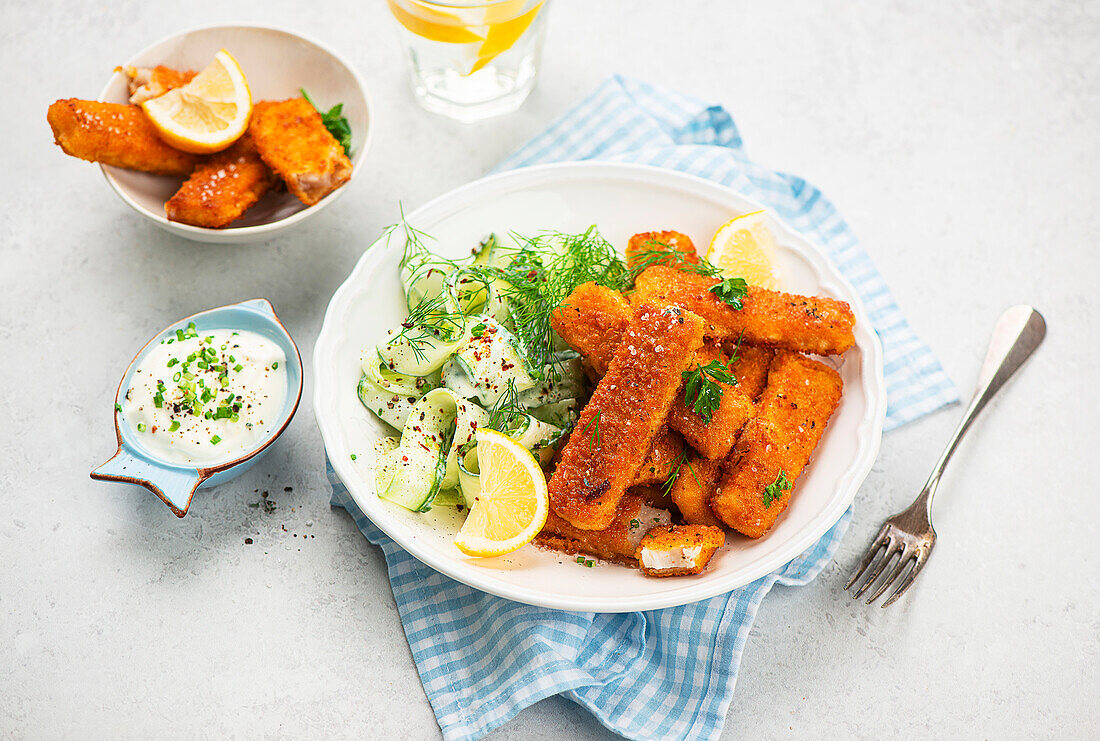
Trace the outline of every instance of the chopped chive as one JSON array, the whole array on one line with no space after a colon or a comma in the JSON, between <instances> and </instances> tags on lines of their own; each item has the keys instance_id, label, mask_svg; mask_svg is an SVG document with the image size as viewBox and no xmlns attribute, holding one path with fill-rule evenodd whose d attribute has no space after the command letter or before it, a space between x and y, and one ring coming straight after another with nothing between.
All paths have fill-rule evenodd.
<instances>
[{"instance_id":1,"label":"chopped chive","mask_svg":"<svg viewBox=\"0 0 1100 741\"><path fill-rule=\"evenodd\" d=\"M233 370L238 373L243 370L243 365L239 364L238 364L234 366Z\"/></svg>"},{"instance_id":2,"label":"chopped chive","mask_svg":"<svg viewBox=\"0 0 1100 741\"><path fill-rule=\"evenodd\" d=\"M176 338L182 342L185 338L184 332L181 330L177 329L176 332Z\"/></svg>"},{"instance_id":3,"label":"chopped chive","mask_svg":"<svg viewBox=\"0 0 1100 741\"><path fill-rule=\"evenodd\" d=\"M221 442L221 440L220 436L216 435L215 435L211 437L210 442L215 445L216 445Z\"/></svg>"},{"instance_id":4,"label":"chopped chive","mask_svg":"<svg viewBox=\"0 0 1100 741\"><path fill-rule=\"evenodd\" d=\"M169 428L169 432L173 432L179 429L181 423L177 420L173 420Z\"/></svg>"},{"instance_id":5,"label":"chopped chive","mask_svg":"<svg viewBox=\"0 0 1100 741\"><path fill-rule=\"evenodd\" d=\"M350 458L353 462L354 461L357 459L357 455L355 453L351 453L353 454L350 454Z\"/></svg>"},{"instance_id":6,"label":"chopped chive","mask_svg":"<svg viewBox=\"0 0 1100 741\"><path fill-rule=\"evenodd\" d=\"M236 358L232 355L229 356L229 361L235 363L236 363Z\"/></svg>"},{"instance_id":7,"label":"chopped chive","mask_svg":"<svg viewBox=\"0 0 1100 741\"><path fill-rule=\"evenodd\" d=\"M146 424L144 423L138 423L136 427L137 427L138 432L145 432L147 428Z\"/></svg>"},{"instance_id":8,"label":"chopped chive","mask_svg":"<svg viewBox=\"0 0 1100 741\"><path fill-rule=\"evenodd\" d=\"M121 404L115 402L114 407L114 408L116 412L121 412L122 408Z\"/></svg>"},{"instance_id":9,"label":"chopped chive","mask_svg":"<svg viewBox=\"0 0 1100 741\"><path fill-rule=\"evenodd\" d=\"M167 363L167 367L169 367L169 368L174 366L180 362L178 358L171 358Z\"/></svg>"},{"instance_id":10,"label":"chopped chive","mask_svg":"<svg viewBox=\"0 0 1100 741\"><path fill-rule=\"evenodd\" d=\"M585 562L585 557L581 556L577 556L576 558L576 562L580 564L586 563Z\"/></svg>"},{"instance_id":11,"label":"chopped chive","mask_svg":"<svg viewBox=\"0 0 1100 741\"><path fill-rule=\"evenodd\" d=\"M172 378L174 382L179 382L181 378L182 373L178 371L173 374Z\"/></svg>"},{"instance_id":12,"label":"chopped chive","mask_svg":"<svg viewBox=\"0 0 1100 741\"><path fill-rule=\"evenodd\" d=\"M592 560L588 560L585 562L585 566L590 568L594 566L594 561Z\"/></svg>"},{"instance_id":13,"label":"chopped chive","mask_svg":"<svg viewBox=\"0 0 1100 741\"><path fill-rule=\"evenodd\" d=\"M156 393L153 398L156 408L163 408L163 404L164 400L162 394Z\"/></svg>"},{"instance_id":14,"label":"chopped chive","mask_svg":"<svg viewBox=\"0 0 1100 741\"><path fill-rule=\"evenodd\" d=\"M280 364L276 361L272 363L272 369L278 369L279 365Z\"/></svg>"}]
</instances>

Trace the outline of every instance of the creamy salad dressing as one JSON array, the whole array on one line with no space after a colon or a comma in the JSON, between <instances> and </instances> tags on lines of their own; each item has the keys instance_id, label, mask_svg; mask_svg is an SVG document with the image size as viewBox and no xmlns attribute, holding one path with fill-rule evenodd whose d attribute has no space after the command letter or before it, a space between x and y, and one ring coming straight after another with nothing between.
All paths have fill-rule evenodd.
<instances>
[{"instance_id":1,"label":"creamy salad dressing","mask_svg":"<svg viewBox=\"0 0 1100 741\"><path fill-rule=\"evenodd\" d=\"M203 466L239 458L254 449L279 421L287 395L286 355L274 342L254 332L222 329L199 333L192 324L151 348L135 370L119 409L147 450L166 460Z\"/></svg>"}]
</instances>

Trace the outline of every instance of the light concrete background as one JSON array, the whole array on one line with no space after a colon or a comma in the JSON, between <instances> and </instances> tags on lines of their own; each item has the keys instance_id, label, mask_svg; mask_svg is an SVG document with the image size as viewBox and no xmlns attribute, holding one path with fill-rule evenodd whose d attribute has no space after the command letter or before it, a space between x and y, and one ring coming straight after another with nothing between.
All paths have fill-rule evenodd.
<instances>
[{"instance_id":1,"label":"light concrete background","mask_svg":"<svg viewBox=\"0 0 1100 741\"><path fill-rule=\"evenodd\" d=\"M851 602L840 588L880 521L914 496L962 409L947 409L884 437L880 458L857 497L856 517L834 564L806 589L777 589L763 606L748 645L723 737L1095 738L1100 735L1100 597L1098 591L1097 339L1100 3L1027 0L956 2L557 2L552 9L541 84L518 115L475 126L460 126L420 112L407 89L394 25L382 2L191 1L163 7L132 1L4 3L0 7L1 130L0 230L0 736L42 738L330 736L431 739L439 732L418 682L378 551L368 545L342 511L330 511L308 385L298 417L273 453L238 482L199 496L183 521L142 489L92 482L86 474L112 452L111 403L118 377L135 350L159 328L193 311L254 296L271 299L308 356L329 297L401 201L411 206L479 176L615 70L725 103L735 116L751 154L761 162L804 176L831 197L872 254L918 332L931 344L965 395L972 388L993 321L1011 303L1032 302L1045 313L1051 332L1038 355L981 419L949 469L937 503L938 550L908 598L886 611ZM51 142L44 111L56 97L95 96L112 67L143 46L184 27L230 21L264 22L302 31L334 46L354 63L372 89L378 112L375 144L351 193L304 228L266 245L209 248L170 237L130 213L93 166L64 157ZM552 697L495 732L494 739L608 738L610 734L573 704ZM271 515L255 507L263 490L279 504Z\"/></svg>"}]
</instances>

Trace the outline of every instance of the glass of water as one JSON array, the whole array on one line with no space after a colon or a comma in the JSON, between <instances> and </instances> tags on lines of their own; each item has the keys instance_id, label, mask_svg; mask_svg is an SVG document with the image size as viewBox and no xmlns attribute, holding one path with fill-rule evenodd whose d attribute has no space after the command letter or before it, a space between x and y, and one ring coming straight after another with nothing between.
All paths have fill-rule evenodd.
<instances>
[{"instance_id":1,"label":"glass of water","mask_svg":"<svg viewBox=\"0 0 1100 741\"><path fill-rule=\"evenodd\" d=\"M425 109L462 121L474 121L514 111L523 103L535 84L544 31L547 0L388 0L389 7L399 23L409 57L414 95Z\"/></svg>"}]
</instances>

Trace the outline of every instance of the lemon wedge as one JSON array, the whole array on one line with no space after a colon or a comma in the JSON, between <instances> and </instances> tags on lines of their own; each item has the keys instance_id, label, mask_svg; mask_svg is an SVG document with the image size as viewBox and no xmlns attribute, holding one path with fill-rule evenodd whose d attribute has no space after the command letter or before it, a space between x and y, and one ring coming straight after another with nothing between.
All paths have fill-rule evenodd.
<instances>
[{"instance_id":1,"label":"lemon wedge","mask_svg":"<svg viewBox=\"0 0 1100 741\"><path fill-rule=\"evenodd\" d=\"M246 132L252 109L251 94L244 74L236 60L223 48L211 63L187 84L145 102L141 105L163 139L172 146L183 151L200 154L216 152L228 147Z\"/></svg>"},{"instance_id":2,"label":"lemon wedge","mask_svg":"<svg viewBox=\"0 0 1100 741\"><path fill-rule=\"evenodd\" d=\"M723 224L714 234L705 256L706 260L720 269L725 278L742 278L749 284L771 289L779 289L780 283L774 263L776 242L767 225L767 211L761 210L736 217Z\"/></svg>"},{"instance_id":3,"label":"lemon wedge","mask_svg":"<svg viewBox=\"0 0 1100 741\"><path fill-rule=\"evenodd\" d=\"M476 433L477 451L481 490L454 542L457 548L467 555L481 557L499 556L516 550L531 541L544 526L550 508L546 479L537 461L526 448L501 433L487 429L478 429Z\"/></svg>"},{"instance_id":4,"label":"lemon wedge","mask_svg":"<svg viewBox=\"0 0 1100 741\"><path fill-rule=\"evenodd\" d=\"M477 72L498 56L511 48L526 31L542 8L544 2L539 2L526 12L506 20L494 20L492 14L488 18L488 31L484 41L478 51L478 57L468 74ZM508 10L514 12L522 8L524 0L510 0L502 6L513 6L509 8L500 8L492 6L500 15L497 17L508 17L501 11Z\"/></svg>"}]
</instances>

